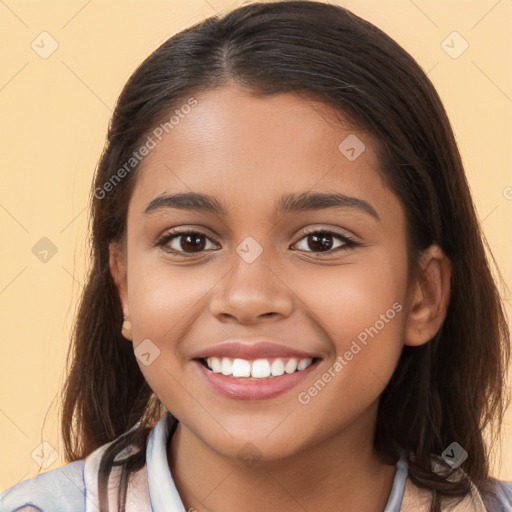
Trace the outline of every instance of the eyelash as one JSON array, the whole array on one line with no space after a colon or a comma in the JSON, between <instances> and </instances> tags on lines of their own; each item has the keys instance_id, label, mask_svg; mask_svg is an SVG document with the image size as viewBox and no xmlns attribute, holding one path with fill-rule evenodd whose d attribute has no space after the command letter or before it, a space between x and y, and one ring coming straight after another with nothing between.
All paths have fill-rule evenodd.
<instances>
[{"instance_id":1,"label":"eyelash","mask_svg":"<svg viewBox=\"0 0 512 512\"><path fill-rule=\"evenodd\" d=\"M293 244L295 245L300 241L308 236L316 234L327 234L340 239L344 244L343 246L325 251L304 251L316 254L330 254L345 250L349 250L361 245L350 237L328 229L318 229L301 233L301 237ZM162 249L166 252L186 257L192 257L202 253L201 251L194 253L188 253L168 248L163 248L168 243L175 238L187 235L200 235L210 239L206 234L195 230L185 229L183 230L177 230L166 234L156 241L155 246L162 247Z\"/></svg>"}]
</instances>

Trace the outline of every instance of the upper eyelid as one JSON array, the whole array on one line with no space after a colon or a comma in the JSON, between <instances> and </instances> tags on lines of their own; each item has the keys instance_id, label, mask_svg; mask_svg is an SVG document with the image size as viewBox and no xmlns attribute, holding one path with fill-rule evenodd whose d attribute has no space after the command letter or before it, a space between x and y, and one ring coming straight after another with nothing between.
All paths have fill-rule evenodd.
<instances>
[{"instance_id":1,"label":"upper eyelid","mask_svg":"<svg viewBox=\"0 0 512 512\"><path fill-rule=\"evenodd\" d=\"M190 233L199 234L206 236L206 237L215 239L215 236L212 237L211 235L204 231L204 228L197 228L193 227L189 228L185 227L183 228L174 228L176 229L164 233L158 237L158 240L173 236L177 236ZM328 232L338 236L347 238L351 238L356 235L348 233L341 233L337 232L336 228L328 227L313 227L311 228L304 228L298 231L297 235L302 237L307 235L318 232Z\"/></svg>"}]
</instances>

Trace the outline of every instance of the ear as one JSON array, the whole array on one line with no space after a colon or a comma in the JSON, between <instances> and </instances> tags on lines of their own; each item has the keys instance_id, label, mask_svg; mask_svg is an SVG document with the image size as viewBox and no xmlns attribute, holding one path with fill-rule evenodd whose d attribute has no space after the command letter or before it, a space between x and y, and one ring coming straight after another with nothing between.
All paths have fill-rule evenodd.
<instances>
[{"instance_id":1,"label":"ear","mask_svg":"<svg viewBox=\"0 0 512 512\"><path fill-rule=\"evenodd\" d=\"M427 343L437 334L445 319L450 296L451 262L438 245L434 243L424 251L420 257L419 264L419 274L412 285L409 296L409 306L406 321L404 339L405 345L418 346Z\"/></svg>"},{"instance_id":2,"label":"ear","mask_svg":"<svg viewBox=\"0 0 512 512\"><path fill-rule=\"evenodd\" d=\"M109 245L109 261L110 271L118 292L122 307L124 319L130 321L130 315L128 303L127 288L127 280L126 249L124 245L117 242L111 242Z\"/></svg>"}]
</instances>

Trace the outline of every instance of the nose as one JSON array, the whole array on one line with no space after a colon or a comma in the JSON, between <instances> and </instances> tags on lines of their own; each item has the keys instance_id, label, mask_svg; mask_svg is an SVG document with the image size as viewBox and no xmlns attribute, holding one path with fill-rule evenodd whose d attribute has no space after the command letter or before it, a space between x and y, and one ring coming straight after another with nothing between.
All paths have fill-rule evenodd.
<instances>
[{"instance_id":1,"label":"nose","mask_svg":"<svg viewBox=\"0 0 512 512\"><path fill-rule=\"evenodd\" d=\"M223 322L229 321L246 324L250 324L260 322L264 319L276 319L288 317L292 313L294 305L293 292L277 269L272 266L267 259L261 256L251 263L247 262L235 255L233 266L221 279L215 288L210 303L210 313Z\"/></svg>"}]
</instances>

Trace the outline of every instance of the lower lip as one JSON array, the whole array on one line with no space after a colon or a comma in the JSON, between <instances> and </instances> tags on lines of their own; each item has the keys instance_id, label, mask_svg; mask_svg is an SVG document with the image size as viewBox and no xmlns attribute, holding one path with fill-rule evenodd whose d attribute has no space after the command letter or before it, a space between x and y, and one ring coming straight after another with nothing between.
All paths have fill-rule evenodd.
<instances>
[{"instance_id":1,"label":"lower lip","mask_svg":"<svg viewBox=\"0 0 512 512\"><path fill-rule=\"evenodd\" d=\"M307 368L301 371L297 371L291 374L286 374L270 378L264 378L256 380L251 380L248 378L237 378L226 376L221 373L216 373L206 368L200 361L194 360L193 362L198 366L201 373L212 388L221 394L229 398L240 400L259 400L272 398L282 394L298 385L316 368L320 360L317 360Z\"/></svg>"}]
</instances>

